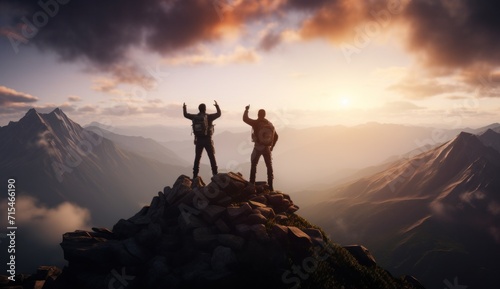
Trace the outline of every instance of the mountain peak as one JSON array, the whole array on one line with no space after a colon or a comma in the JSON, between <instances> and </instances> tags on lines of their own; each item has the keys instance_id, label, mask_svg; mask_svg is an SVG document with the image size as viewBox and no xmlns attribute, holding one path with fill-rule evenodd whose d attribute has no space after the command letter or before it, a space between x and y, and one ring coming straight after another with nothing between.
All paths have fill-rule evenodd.
<instances>
[{"instance_id":1,"label":"mountain peak","mask_svg":"<svg viewBox=\"0 0 500 289\"><path fill-rule=\"evenodd\" d=\"M290 196L278 191L270 191L264 183L251 184L238 173L216 174L209 185L205 185L201 178L190 179L182 174L172 187L167 187L133 217L119 220L111 230L104 228L93 228L92 232L78 231L65 233L61 244L68 266L62 277L61 288L75 287L72 280L81 280L78 288L104 288L110 278L100 278L103 272L112 272L116 268L123 268L122 274L133 275L129 288L234 288L236 283L238 288L291 288L290 284L307 288L333 288L333 282L315 276L327 276L336 283L352 288L362 288L361 281L371 284L393 284L389 288L417 288L394 278L378 266L363 247L357 252L345 249L327 239L323 232L296 214L298 207L291 201ZM299 266L306 266L305 260L312 260L318 272L309 278L296 279L290 259ZM349 272L349 279L343 274ZM350 254L353 258L345 258Z\"/></svg>"}]
</instances>

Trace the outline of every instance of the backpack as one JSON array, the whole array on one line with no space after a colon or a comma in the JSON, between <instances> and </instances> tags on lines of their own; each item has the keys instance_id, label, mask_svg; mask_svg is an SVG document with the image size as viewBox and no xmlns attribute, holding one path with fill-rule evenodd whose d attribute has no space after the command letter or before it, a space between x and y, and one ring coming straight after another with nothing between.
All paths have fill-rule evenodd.
<instances>
[{"instance_id":1,"label":"backpack","mask_svg":"<svg viewBox=\"0 0 500 289\"><path fill-rule=\"evenodd\" d=\"M211 130L209 127L208 120L208 116L205 114L197 114L192 120L192 126L193 132L196 137L208 136L210 134Z\"/></svg>"},{"instance_id":2,"label":"backpack","mask_svg":"<svg viewBox=\"0 0 500 289\"><path fill-rule=\"evenodd\" d=\"M274 142L275 129L271 122L267 121L265 122L260 122L257 127L253 130L252 131L252 141L258 144L266 146L272 146Z\"/></svg>"}]
</instances>

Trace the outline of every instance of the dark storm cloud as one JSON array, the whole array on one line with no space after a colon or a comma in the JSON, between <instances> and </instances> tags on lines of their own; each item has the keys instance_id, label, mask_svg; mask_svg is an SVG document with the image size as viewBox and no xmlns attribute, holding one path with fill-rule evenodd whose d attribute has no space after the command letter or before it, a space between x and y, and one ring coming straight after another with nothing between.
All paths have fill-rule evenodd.
<instances>
[{"instance_id":1,"label":"dark storm cloud","mask_svg":"<svg viewBox=\"0 0 500 289\"><path fill-rule=\"evenodd\" d=\"M500 9L500 2L487 0L464 0L460 1L444 0L438 1L432 0L414 0L409 3L401 19L409 24L409 33L408 45L411 50L423 55L425 64L431 66L468 67L478 63L488 63L492 65L500 65L500 18L497 13Z\"/></svg>"},{"instance_id":2,"label":"dark storm cloud","mask_svg":"<svg viewBox=\"0 0 500 289\"><path fill-rule=\"evenodd\" d=\"M299 27L281 27L295 29L304 39L325 38L337 44L353 38L359 25L374 22L379 12L388 11L384 16L390 19L386 24L396 27L405 24L407 35L406 43L409 50L421 57L426 65L440 67L467 68L481 62L494 67L500 64L500 16L500 2L487 0L276 0L246 1L216 0L109 0L105 1L93 0L3 0L0 4L4 18L0 22L0 33L19 45L34 42L40 49L53 50L66 60L86 60L105 71L112 65L127 59L131 48L137 48L163 55L176 52L184 52L201 43L213 42L222 38L225 28L231 28L235 31L243 31L245 26L253 21L270 20L266 17L279 15L285 24L287 15L299 22ZM280 43L279 31L265 36L260 43L260 49L268 50ZM391 9L399 6L403 11Z\"/></svg>"}]
</instances>

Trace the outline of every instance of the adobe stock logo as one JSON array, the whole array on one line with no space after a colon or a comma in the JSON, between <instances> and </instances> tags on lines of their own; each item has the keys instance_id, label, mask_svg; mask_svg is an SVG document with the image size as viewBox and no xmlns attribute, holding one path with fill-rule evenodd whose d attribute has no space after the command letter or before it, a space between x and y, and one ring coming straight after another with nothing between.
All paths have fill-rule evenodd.
<instances>
[{"instance_id":1,"label":"adobe stock logo","mask_svg":"<svg viewBox=\"0 0 500 289\"><path fill-rule=\"evenodd\" d=\"M45 27L49 22L50 18L54 17L59 13L60 9L60 5L64 5L70 2L70 0L51 0L45 1L41 0L36 3L41 9L37 11L28 19L28 17L24 16L21 18L21 22L17 26L21 26L20 33L10 32L7 33L7 37L9 40L13 49L16 54L19 52L19 48L20 44L28 44L30 40L36 36L41 28Z\"/></svg>"}]
</instances>

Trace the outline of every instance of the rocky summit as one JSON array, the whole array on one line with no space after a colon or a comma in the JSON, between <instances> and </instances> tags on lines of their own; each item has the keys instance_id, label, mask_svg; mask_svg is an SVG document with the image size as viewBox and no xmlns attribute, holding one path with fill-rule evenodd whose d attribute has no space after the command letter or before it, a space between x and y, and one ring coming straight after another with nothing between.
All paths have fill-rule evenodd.
<instances>
[{"instance_id":1,"label":"rocky summit","mask_svg":"<svg viewBox=\"0 0 500 289\"><path fill-rule=\"evenodd\" d=\"M133 289L178 288L359 288L421 288L417 281L410 276L395 278L378 266L368 250L361 246L342 247L329 241L321 229L310 224L294 213L299 209L288 195L278 191L270 191L266 183L251 184L235 172L215 175L207 186L201 178L192 179L181 174L172 187L166 187L135 215L127 219L120 219L111 230L104 228L94 228L90 231L77 231L65 233L61 245L68 263L61 273L47 278L49 282L39 281L40 288L47 289L69 288L76 289L122 288Z\"/></svg>"}]
</instances>

